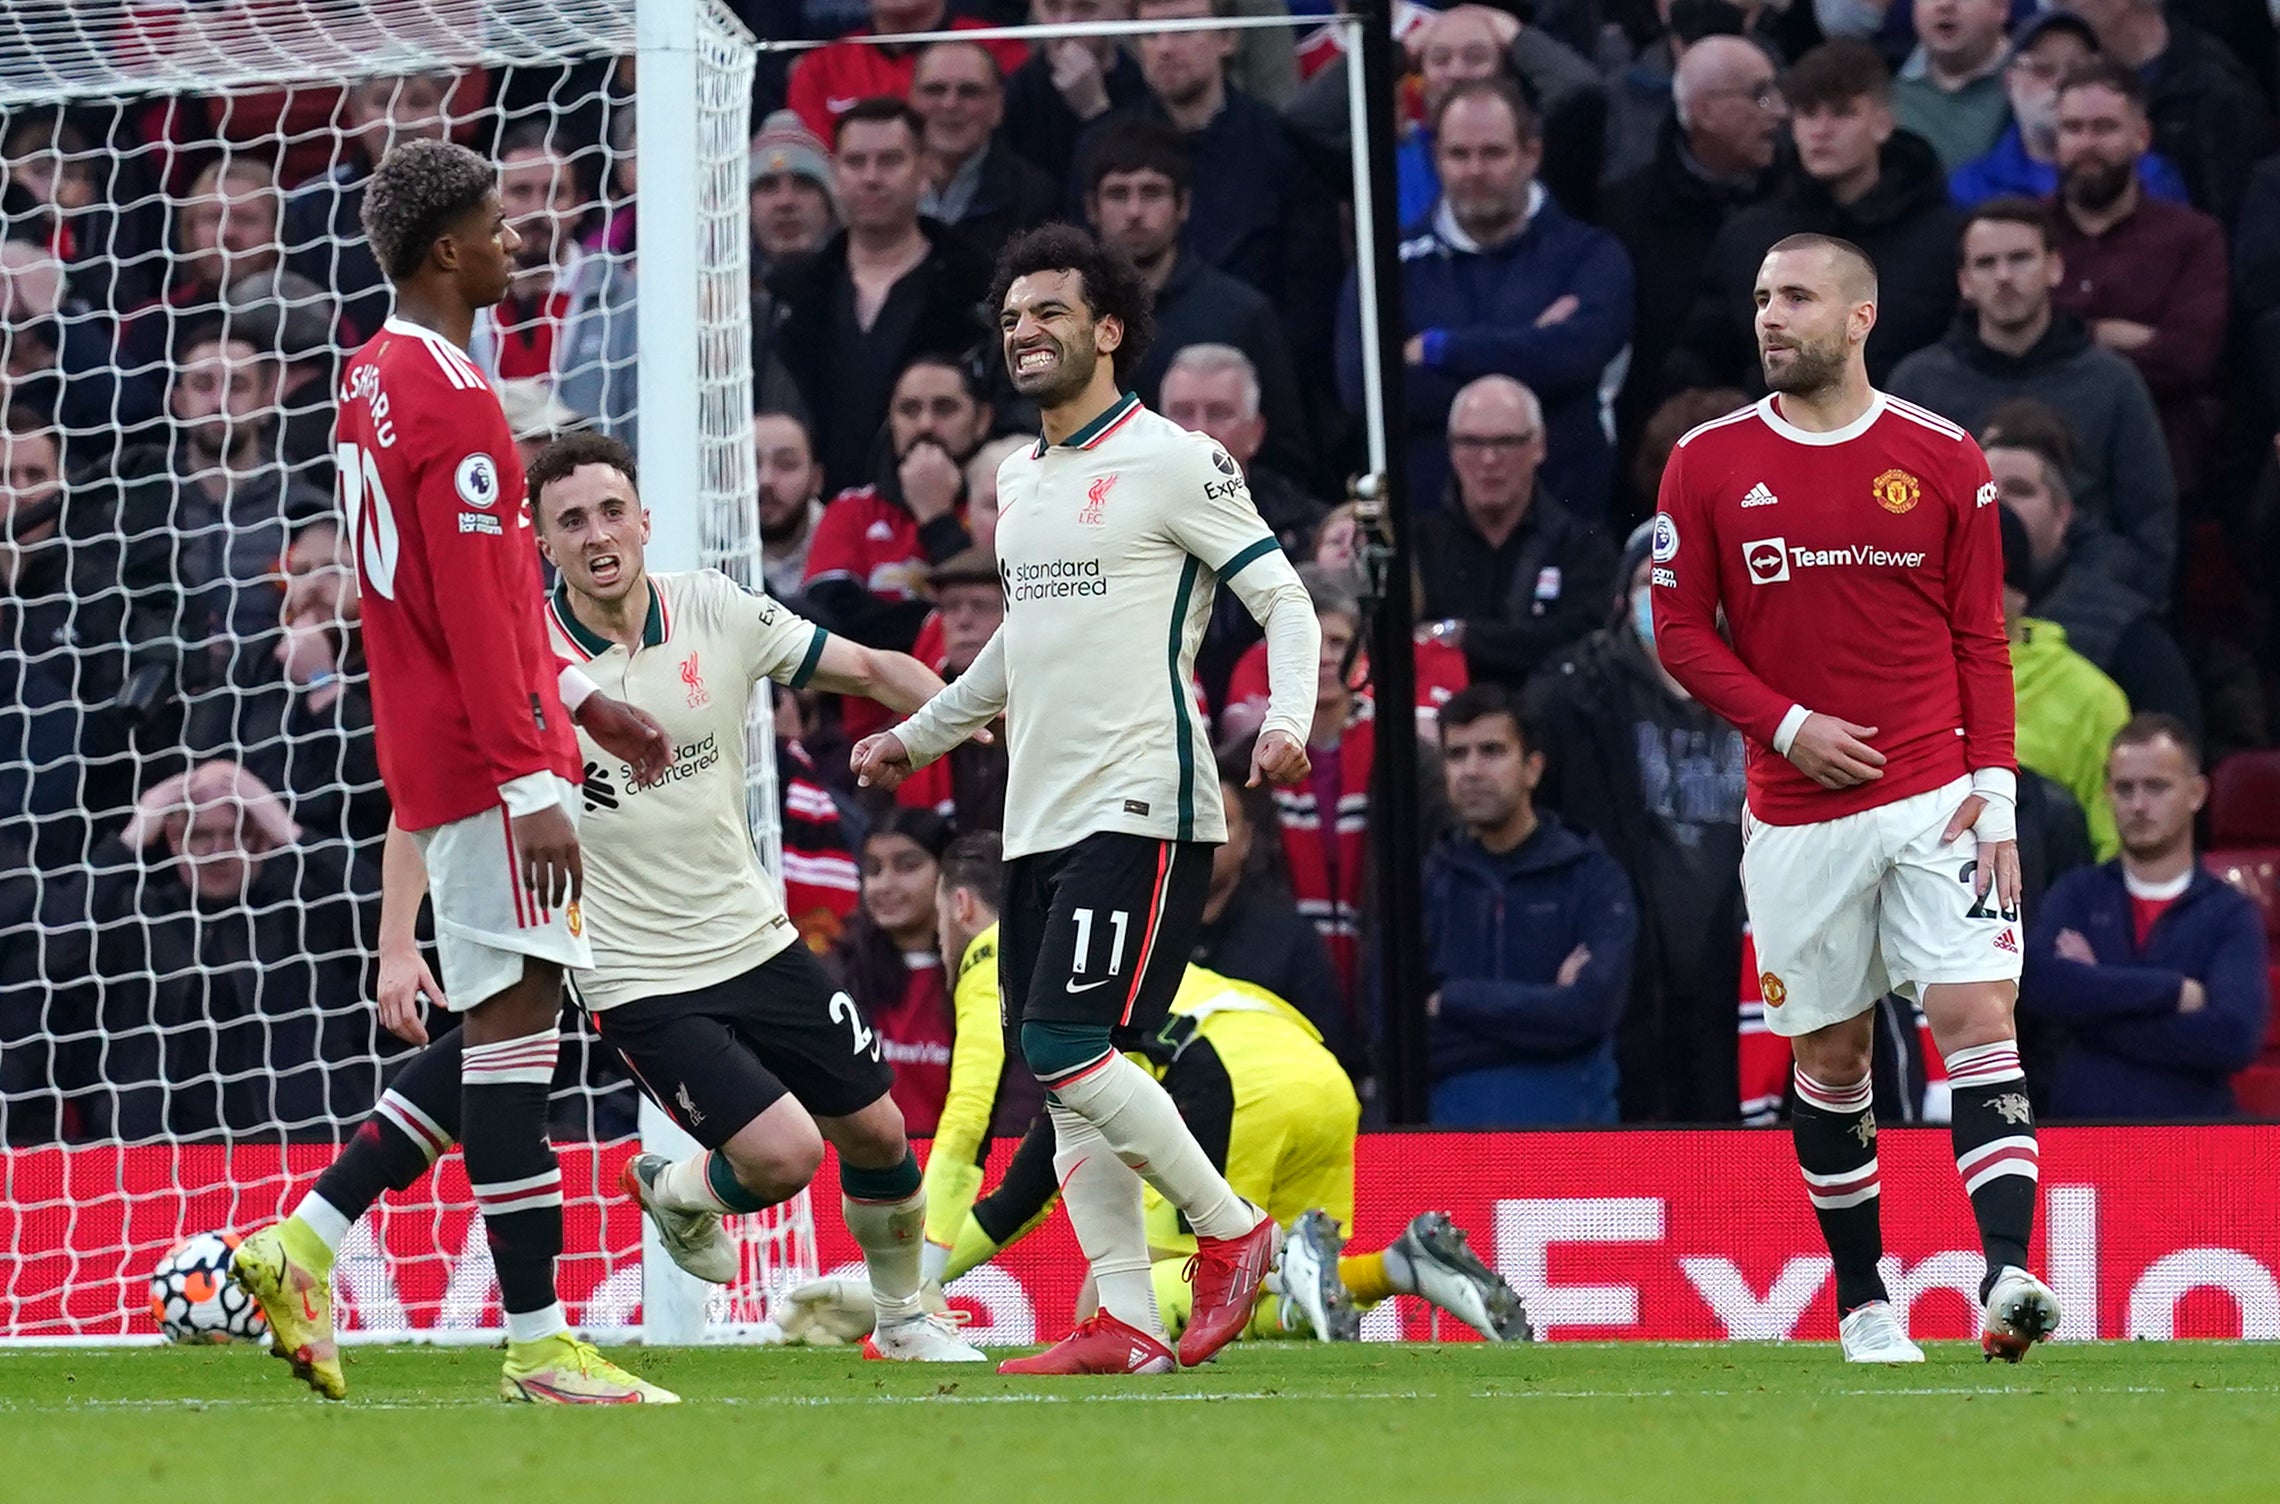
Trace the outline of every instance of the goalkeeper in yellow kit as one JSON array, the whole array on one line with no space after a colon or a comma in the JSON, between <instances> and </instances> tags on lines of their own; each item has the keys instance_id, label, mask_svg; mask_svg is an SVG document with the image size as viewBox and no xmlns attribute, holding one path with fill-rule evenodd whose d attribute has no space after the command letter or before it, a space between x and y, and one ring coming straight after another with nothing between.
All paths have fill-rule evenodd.
<instances>
[{"instance_id":1,"label":"goalkeeper in yellow kit","mask_svg":"<svg viewBox=\"0 0 2280 1504\"><path fill-rule=\"evenodd\" d=\"M1382 1252L1341 1257L1342 1229L1352 1222L1358 1104L1350 1080L1299 1010L1262 988L1190 965L1162 1030L1134 1058L1158 1074L1207 1153L1239 1194L1265 1210L1285 1231L1281 1268L1263 1290L1245 1335L1310 1335L1322 1340L1354 1340L1361 1310L1395 1294L1417 1294L1492 1340L1526 1340L1531 1334L1519 1297L1474 1255L1444 1212L1423 1212ZM926 1274L936 1288L988 1259L1044 1218L1055 1196L1050 1126L1031 1128L996 1191L977 1200L992 1119L1003 1126L1004 1049L999 1027L994 944L999 871L993 836L969 834L946 852L938 901L943 956L956 958L956 1031L949 1096L927 1163ZM1190 1288L1181 1272L1196 1245L1174 1207L1152 1193L1146 1198L1149 1240L1159 1312L1175 1340L1186 1319ZM792 1292L786 1334L858 1339L871 1307L858 1279L822 1280Z\"/></svg>"}]
</instances>

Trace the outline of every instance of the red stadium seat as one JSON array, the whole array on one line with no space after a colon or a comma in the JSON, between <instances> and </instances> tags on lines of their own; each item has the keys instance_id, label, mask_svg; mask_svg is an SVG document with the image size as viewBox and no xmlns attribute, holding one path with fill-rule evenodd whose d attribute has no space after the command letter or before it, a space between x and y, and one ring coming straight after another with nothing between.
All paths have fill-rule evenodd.
<instances>
[{"instance_id":1,"label":"red stadium seat","mask_svg":"<svg viewBox=\"0 0 2280 1504\"><path fill-rule=\"evenodd\" d=\"M2215 847L2280 846L2280 750L2261 750L2236 753L2219 763L2214 773L2210 812L2211 840Z\"/></svg>"},{"instance_id":2,"label":"red stadium seat","mask_svg":"<svg viewBox=\"0 0 2280 1504\"><path fill-rule=\"evenodd\" d=\"M2263 914L2267 935L2280 941L2280 847L2252 847L2229 849L2212 849L2203 854L2204 869L2253 900Z\"/></svg>"},{"instance_id":3,"label":"red stadium seat","mask_svg":"<svg viewBox=\"0 0 2280 1504\"><path fill-rule=\"evenodd\" d=\"M2263 914L2266 933L2280 949L2280 848L2212 850L2203 855L2204 868L2255 902ZM2280 1007L2274 1007L2260 1060L2234 1076L2232 1083L2241 1114L2254 1118L2280 1119ZM2280 960L2272 965L2269 978L2273 998L2280 999Z\"/></svg>"}]
</instances>

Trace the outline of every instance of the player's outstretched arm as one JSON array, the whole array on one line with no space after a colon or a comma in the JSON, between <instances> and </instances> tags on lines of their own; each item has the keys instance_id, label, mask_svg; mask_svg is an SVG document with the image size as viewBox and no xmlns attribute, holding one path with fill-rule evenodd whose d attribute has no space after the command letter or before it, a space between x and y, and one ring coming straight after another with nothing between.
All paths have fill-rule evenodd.
<instances>
[{"instance_id":1,"label":"player's outstretched arm","mask_svg":"<svg viewBox=\"0 0 2280 1504\"><path fill-rule=\"evenodd\" d=\"M390 818L383 847L383 880L379 942L378 1013L384 1028L413 1045L424 1045L429 1041L419 1010L422 997L439 1006L447 1006L445 995L427 965L417 941L416 922L420 902L427 889L427 877L417 844Z\"/></svg>"},{"instance_id":2,"label":"player's outstretched arm","mask_svg":"<svg viewBox=\"0 0 2280 1504\"><path fill-rule=\"evenodd\" d=\"M835 635L827 638L808 684L823 692L863 696L905 716L915 712L945 688L943 679L907 653L871 648Z\"/></svg>"},{"instance_id":3,"label":"player's outstretched arm","mask_svg":"<svg viewBox=\"0 0 2280 1504\"><path fill-rule=\"evenodd\" d=\"M1005 711L1009 696L1002 628L987 643L974 662L958 680L940 689L889 735L907 757L911 769L923 767L974 736Z\"/></svg>"}]
</instances>

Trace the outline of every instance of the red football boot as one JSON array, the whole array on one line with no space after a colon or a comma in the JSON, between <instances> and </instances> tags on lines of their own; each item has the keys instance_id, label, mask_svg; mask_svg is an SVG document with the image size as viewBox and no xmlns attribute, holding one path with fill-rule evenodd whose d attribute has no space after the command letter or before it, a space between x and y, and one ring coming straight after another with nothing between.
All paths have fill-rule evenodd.
<instances>
[{"instance_id":1,"label":"red football boot","mask_svg":"<svg viewBox=\"0 0 2280 1504\"><path fill-rule=\"evenodd\" d=\"M1070 1336L1040 1354L1001 1362L998 1372L1009 1375L1164 1374L1176 1372L1180 1363L1165 1343L1103 1311L1076 1325Z\"/></svg>"},{"instance_id":2,"label":"red football boot","mask_svg":"<svg viewBox=\"0 0 2280 1504\"><path fill-rule=\"evenodd\" d=\"M1204 1363L1240 1334L1250 1319L1262 1280L1274 1265L1279 1249L1278 1226L1264 1214L1249 1233L1234 1239L1197 1238L1197 1251L1188 1267L1193 1293L1193 1309L1178 1346L1179 1363L1190 1368Z\"/></svg>"}]
</instances>

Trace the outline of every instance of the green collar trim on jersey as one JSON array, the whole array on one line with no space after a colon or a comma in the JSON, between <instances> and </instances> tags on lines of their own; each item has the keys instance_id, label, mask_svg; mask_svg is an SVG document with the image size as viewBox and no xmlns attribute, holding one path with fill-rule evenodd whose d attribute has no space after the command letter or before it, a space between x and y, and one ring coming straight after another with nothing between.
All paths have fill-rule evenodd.
<instances>
[{"instance_id":1,"label":"green collar trim on jersey","mask_svg":"<svg viewBox=\"0 0 2280 1504\"><path fill-rule=\"evenodd\" d=\"M1041 436L1032 458L1041 458L1050 447L1081 450L1096 446L1110 431L1140 409L1141 403L1136 393L1127 392L1120 400L1057 446L1051 445Z\"/></svg>"},{"instance_id":2,"label":"green collar trim on jersey","mask_svg":"<svg viewBox=\"0 0 2280 1504\"><path fill-rule=\"evenodd\" d=\"M1182 672L1182 650L1189 607L1202 562L1189 554L1185 562L1172 607L1169 640L1169 663L1170 683L1175 713L1175 740L1179 772L1178 817L1178 841L1194 841L1196 772L1193 753L1193 734L1190 716L1191 682Z\"/></svg>"},{"instance_id":3,"label":"green collar trim on jersey","mask_svg":"<svg viewBox=\"0 0 2280 1504\"><path fill-rule=\"evenodd\" d=\"M550 602L558 623L573 643L590 658L597 658L616 646L615 642L591 631L576 616L570 605L567 584L559 582ZM649 582L649 605L643 628L642 643L643 647L657 647L663 645L669 630L662 591L653 577Z\"/></svg>"}]
</instances>

